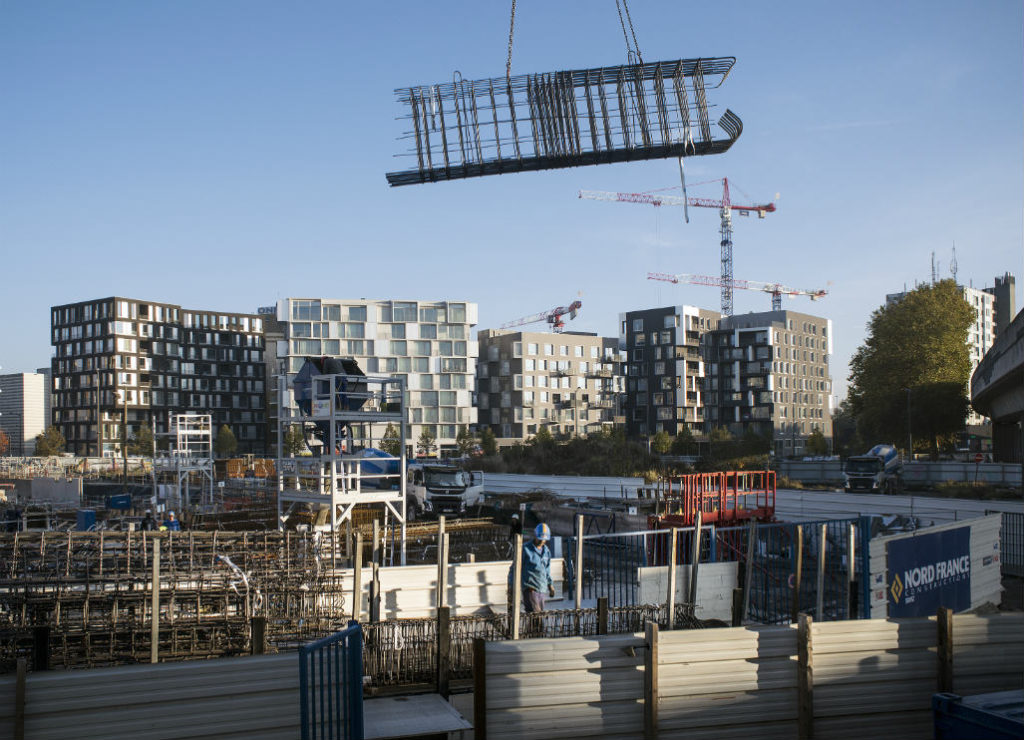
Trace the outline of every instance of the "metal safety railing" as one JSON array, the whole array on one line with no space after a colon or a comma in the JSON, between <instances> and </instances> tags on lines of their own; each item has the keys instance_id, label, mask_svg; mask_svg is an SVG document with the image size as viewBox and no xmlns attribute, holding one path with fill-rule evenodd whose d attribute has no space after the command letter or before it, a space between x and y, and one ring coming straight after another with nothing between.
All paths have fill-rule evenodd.
<instances>
[{"instance_id":1,"label":"metal safety railing","mask_svg":"<svg viewBox=\"0 0 1024 740\"><path fill-rule=\"evenodd\" d=\"M302 740L361 740L363 736L363 675L362 664L363 642L361 626L356 622L350 622L348 628L325 638L299 647L301 734Z\"/></svg>"},{"instance_id":2,"label":"metal safety railing","mask_svg":"<svg viewBox=\"0 0 1024 740\"><path fill-rule=\"evenodd\" d=\"M1002 570L1003 575L1024 576L1024 513L1012 512L1002 512L1000 535L1000 551Z\"/></svg>"}]
</instances>

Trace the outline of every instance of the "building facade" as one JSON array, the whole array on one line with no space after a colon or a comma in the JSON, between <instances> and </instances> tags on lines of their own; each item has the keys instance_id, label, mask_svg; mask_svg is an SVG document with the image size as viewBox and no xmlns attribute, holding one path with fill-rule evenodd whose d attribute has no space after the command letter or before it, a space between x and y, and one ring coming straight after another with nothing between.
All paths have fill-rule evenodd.
<instances>
[{"instance_id":1,"label":"building facade","mask_svg":"<svg viewBox=\"0 0 1024 740\"><path fill-rule=\"evenodd\" d=\"M707 368L705 383L706 423L708 431L721 426L736 436L753 431L771 440L777 457L803 455L807 438L815 431L820 431L828 441L832 436L832 381L829 362L833 351L832 321L819 317L791 311L771 311L732 316L722 319L717 328L703 336L702 352Z\"/></svg>"},{"instance_id":2,"label":"building facade","mask_svg":"<svg viewBox=\"0 0 1024 740\"><path fill-rule=\"evenodd\" d=\"M701 338L706 332L717 328L722 315L718 312L682 305L620 313L620 346L626 351L628 358L624 411L627 435L634 438L641 438L663 431L675 437L685 426L695 438L703 437L705 424L703 381L706 367L700 354Z\"/></svg>"},{"instance_id":3,"label":"building facade","mask_svg":"<svg viewBox=\"0 0 1024 740\"><path fill-rule=\"evenodd\" d=\"M993 287L983 289L994 297L994 332L996 339L1006 331L1016 315L1016 298L1015 279L1013 275L1008 272L1001 277L995 277Z\"/></svg>"},{"instance_id":4,"label":"building facade","mask_svg":"<svg viewBox=\"0 0 1024 740\"><path fill-rule=\"evenodd\" d=\"M621 421L619 402L624 388L622 362L617 339L576 332L555 333L514 331L497 329L479 331L479 358L477 378L478 427L488 426L501 443L523 442L533 436L544 426L553 434L583 436L612 427Z\"/></svg>"},{"instance_id":5,"label":"building facade","mask_svg":"<svg viewBox=\"0 0 1024 740\"><path fill-rule=\"evenodd\" d=\"M185 309L178 305L118 297L112 297L52 307L51 312L51 342L56 353L52 360L53 392L53 422L67 439L67 450L78 455L120 455L122 435L126 426L128 440L143 426L149 426L157 437L168 433L170 416L179 413L210 413L216 430L227 424L237 440L237 453L265 454L265 370L263 320L257 315Z\"/></svg>"},{"instance_id":6,"label":"building facade","mask_svg":"<svg viewBox=\"0 0 1024 740\"><path fill-rule=\"evenodd\" d=\"M276 304L276 326L282 337L273 351L277 362L271 374L294 376L309 356L355 359L365 374L372 375L403 376L406 380L407 400L406 442L413 449L425 432L435 438L434 452L455 451L459 426L473 427L477 419L472 400L476 370L477 342L471 339L471 330L477 321L477 305L473 303L444 301L384 300L309 298L287 298Z\"/></svg>"},{"instance_id":7,"label":"building facade","mask_svg":"<svg viewBox=\"0 0 1024 740\"><path fill-rule=\"evenodd\" d=\"M12 456L32 456L35 451L35 438L44 431L48 424L46 413L48 388L46 376L39 373L18 373L12 374L0 375L0 431L4 432L8 438L9 446L5 454Z\"/></svg>"}]
</instances>

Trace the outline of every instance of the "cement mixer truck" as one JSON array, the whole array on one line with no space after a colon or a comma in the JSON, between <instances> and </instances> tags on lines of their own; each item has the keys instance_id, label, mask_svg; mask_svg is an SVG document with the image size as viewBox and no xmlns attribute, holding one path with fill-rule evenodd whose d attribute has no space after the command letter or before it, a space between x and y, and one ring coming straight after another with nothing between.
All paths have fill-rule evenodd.
<instances>
[{"instance_id":1,"label":"cement mixer truck","mask_svg":"<svg viewBox=\"0 0 1024 740\"><path fill-rule=\"evenodd\" d=\"M897 493L902 487L903 466L895 446L880 444L873 447L864 455L848 457L844 474L846 492L861 491L879 493Z\"/></svg>"}]
</instances>

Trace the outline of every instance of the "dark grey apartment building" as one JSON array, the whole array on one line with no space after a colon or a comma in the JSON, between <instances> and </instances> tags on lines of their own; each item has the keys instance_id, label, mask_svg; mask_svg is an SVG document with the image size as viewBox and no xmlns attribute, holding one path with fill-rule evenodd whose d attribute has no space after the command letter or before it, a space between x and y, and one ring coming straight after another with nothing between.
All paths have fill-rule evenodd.
<instances>
[{"instance_id":1,"label":"dark grey apartment building","mask_svg":"<svg viewBox=\"0 0 1024 740\"><path fill-rule=\"evenodd\" d=\"M624 408L627 436L641 438L663 431L674 437L686 426L694 437L702 437L704 432L704 364L700 354L701 338L705 333L717 327L722 316L719 312L684 305L632 311L620 315L620 345L626 350L628 360Z\"/></svg>"},{"instance_id":2,"label":"dark grey apartment building","mask_svg":"<svg viewBox=\"0 0 1024 740\"><path fill-rule=\"evenodd\" d=\"M832 435L832 381L828 364L832 353L832 321L820 317L789 311L770 311L733 316L722 319L718 328L703 335L702 354L706 365L705 396L707 428L724 427L738 436L750 429L773 440L776 455L783 456L802 455L806 439L814 430L820 430L828 440Z\"/></svg>"},{"instance_id":3,"label":"dark grey apartment building","mask_svg":"<svg viewBox=\"0 0 1024 740\"><path fill-rule=\"evenodd\" d=\"M266 445L264 335L262 317L254 314L218 312L183 308L178 305L118 297L111 297L51 307L51 325L53 401L52 421L66 437L68 451L80 455L119 454L122 427L126 422L128 439L142 426L149 425L157 435L167 433L170 415L189 412L211 414L214 430L228 424L238 441L237 453L264 454ZM99 441L97 437L97 418L101 420Z\"/></svg>"}]
</instances>

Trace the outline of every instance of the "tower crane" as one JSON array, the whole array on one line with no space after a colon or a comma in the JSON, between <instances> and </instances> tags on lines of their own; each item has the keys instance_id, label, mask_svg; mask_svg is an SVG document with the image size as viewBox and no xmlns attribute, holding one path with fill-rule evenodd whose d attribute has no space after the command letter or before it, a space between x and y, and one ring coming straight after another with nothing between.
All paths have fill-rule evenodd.
<instances>
[{"instance_id":1,"label":"tower crane","mask_svg":"<svg viewBox=\"0 0 1024 740\"><path fill-rule=\"evenodd\" d=\"M689 206L719 209L721 221L720 229L721 257L721 314L728 316L733 314L733 290L734 286L733 273L732 237L732 210L745 217L757 212L759 219L776 210L775 203L743 205L731 203L728 178L722 178L723 194L720 200L690 197L667 196L645 193L632 193L597 191L579 191L579 198L605 201L648 204L655 206Z\"/></svg>"},{"instance_id":2,"label":"tower crane","mask_svg":"<svg viewBox=\"0 0 1024 740\"><path fill-rule=\"evenodd\" d=\"M550 324L553 331L560 332L564 329L565 324L561 317L568 315L570 320L575 318L582 307L582 301L577 299L572 302L567 306L558 307L502 324L500 328L505 329L545 321Z\"/></svg>"},{"instance_id":3,"label":"tower crane","mask_svg":"<svg viewBox=\"0 0 1024 740\"><path fill-rule=\"evenodd\" d=\"M795 289L776 283L753 281L735 279L730 281L730 288L762 291L772 295L772 311L781 310L783 294L790 297L801 296L807 296L812 300L816 300L827 295L827 291L823 289L811 290ZM649 272L646 277L650 280L656 280L674 283L684 283L716 287L722 287L725 281L718 277L683 273L679 274L670 274Z\"/></svg>"}]
</instances>

